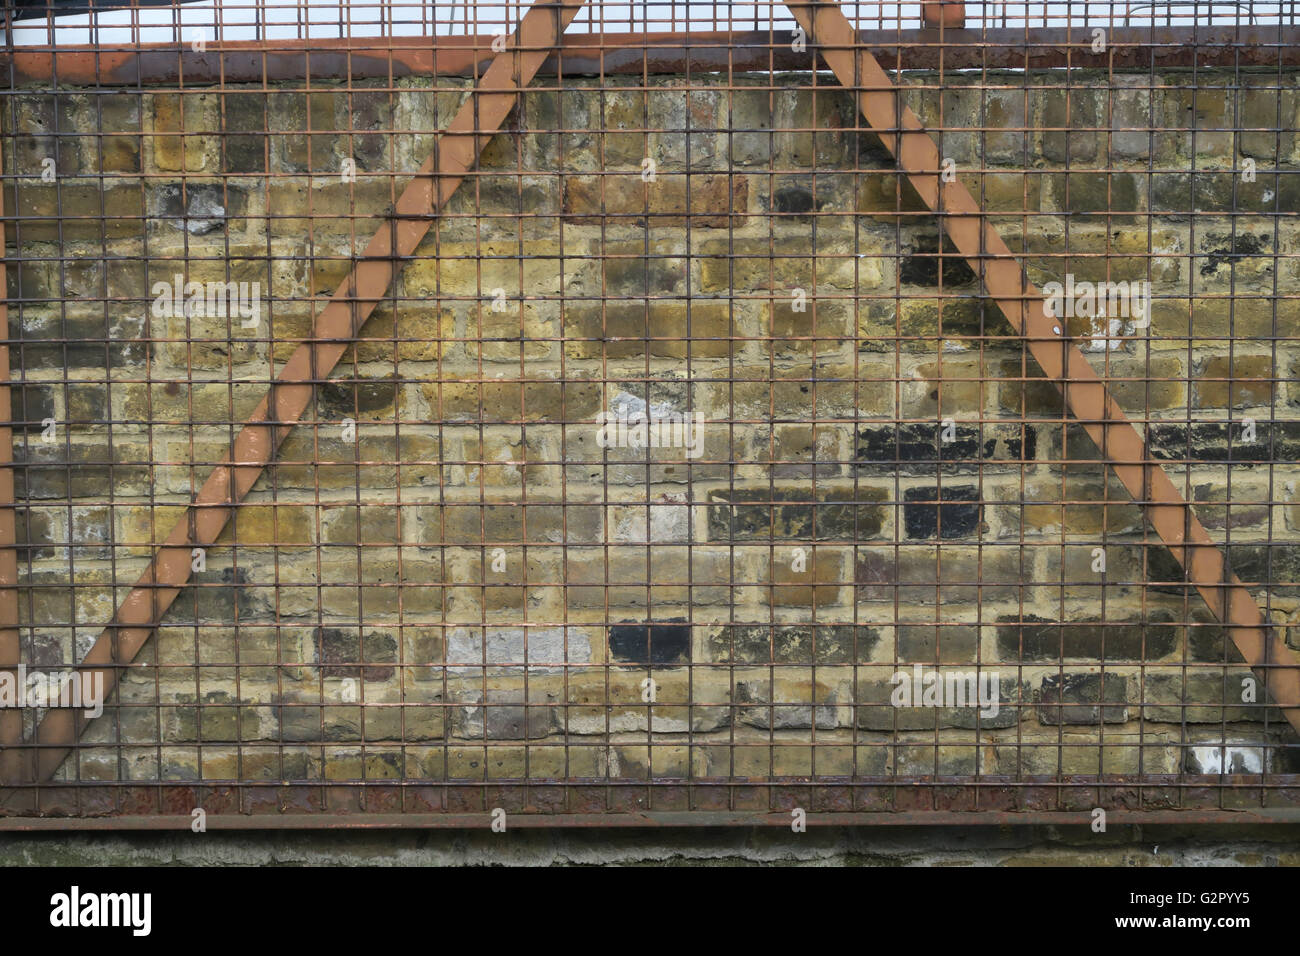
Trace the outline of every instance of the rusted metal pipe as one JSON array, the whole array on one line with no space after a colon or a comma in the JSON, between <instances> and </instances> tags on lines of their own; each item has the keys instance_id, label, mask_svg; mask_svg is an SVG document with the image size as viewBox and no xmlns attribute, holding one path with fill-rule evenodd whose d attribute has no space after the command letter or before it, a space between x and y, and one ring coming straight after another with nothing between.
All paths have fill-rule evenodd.
<instances>
[{"instance_id":1,"label":"rusted metal pipe","mask_svg":"<svg viewBox=\"0 0 1300 956\"><path fill-rule=\"evenodd\" d=\"M228 41L209 45L202 53L187 46L143 44L129 49L15 49L11 54L0 52L0 65L18 86L47 83L56 75L61 83L99 88L182 85L187 88L218 84L427 76L479 77L492 61L491 37L449 36L256 41ZM1045 69L1110 65L1114 68L1269 67L1300 65L1300 28L1288 25L1235 27L1212 24L1198 27L1116 27L1110 30L1106 55L1092 54L1090 36L1077 28L967 29L945 26L941 37L932 29L857 32L860 43L878 59L900 69ZM537 72L541 76L566 75L624 75L807 70L807 55L793 51L787 35L764 32L700 32L685 33L597 33L566 35L556 55L548 56Z\"/></svg>"}]
</instances>

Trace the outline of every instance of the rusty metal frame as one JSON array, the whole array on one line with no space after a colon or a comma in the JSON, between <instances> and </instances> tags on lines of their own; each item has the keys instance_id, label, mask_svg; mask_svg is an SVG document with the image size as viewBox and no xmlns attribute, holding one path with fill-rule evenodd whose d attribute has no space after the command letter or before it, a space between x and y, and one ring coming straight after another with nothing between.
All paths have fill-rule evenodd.
<instances>
[{"instance_id":1,"label":"rusty metal frame","mask_svg":"<svg viewBox=\"0 0 1300 956\"><path fill-rule=\"evenodd\" d=\"M1011 778L991 775L972 785L967 778L834 778L822 780L783 778L771 782L695 781L698 803L687 810L682 788L659 809L646 810L639 801L644 782L583 778L566 779L564 787L535 782L526 794L510 783L430 785L417 781L401 783L333 782L326 787L265 781L238 784L148 783L89 788L84 794L96 810L72 816L69 807L51 802L40 816L0 815L0 832L68 829L121 830L191 829L193 807L204 807L209 829L440 828L484 828L491 825L491 809L507 810L512 828L687 826L790 826L790 809L803 808L811 825L1088 825L1093 807L1105 805L1110 822L1158 824L1300 824L1300 809L1286 799L1260 806L1258 796L1270 794L1261 775L1152 775L1137 783L1122 775ZM1295 788L1300 776L1270 775L1275 787ZM1200 803L1197 798L1229 794L1228 806ZM338 809L333 799L344 796L351 809Z\"/></svg>"},{"instance_id":2,"label":"rusty metal frame","mask_svg":"<svg viewBox=\"0 0 1300 956\"><path fill-rule=\"evenodd\" d=\"M1060 324L1032 305L1043 298L962 182L941 180L939 149L871 52L860 41L835 0L813 0L786 4L841 84L854 94L861 111L958 250L982 280L990 297L1021 335L1037 361L1170 550L1292 726L1300 730L1300 663L1278 634L1268 628L1252 596L1227 566L1224 557L1100 378ZM441 138L316 322L312 338L298 348L236 439L227 460L213 471L182 520L176 524L150 566L79 667L101 672L109 692L116 685L116 669L133 660L190 576L191 547L212 545L309 403L316 383L324 380L429 229L436 212L451 195L515 103L519 92L541 68L584 0L536 1ZM51 778L87 725L80 713L52 710L37 728L34 744L19 751L20 769L7 760L1 770L5 780L19 785L9 793L9 807L26 808L36 797L31 785ZM6 600L13 592L0 567L0 667L9 663ZM1045 810L957 814L1008 823ZM1273 818L1273 811L1213 811L1214 820ZM751 823L773 818L771 814L715 814ZM957 4L948 4L935 23L947 26ZM33 821L10 817L2 826L22 828ZM633 815L631 825L644 818L676 816L670 813ZM0 556L5 542L5 525L0 521ZM11 486L13 469L0 467ZM843 822L858 822L862 817L849 813ZM925 811L924 820L935 823L934 811ZM889 822L905 822L894 812Z\"/></svg>"},{"instance_id":3,"label":"rusty metal frame","mask_svg":"<svg viewBox=\"0 0 1300 956\"><path fill-rule=\"evenodd\" d=\"M310 77L314 79L425 76L480 77L495 58L478 36L441 36L261 41L227 41L201 52L171 44L145 44L127 49L16 49L0 53L0 60L18 82L40 82L57 75L62 83L133 87L143 83L181 83L189 87L207 84L274 81ZM1092 54L1088 35L1076 28L972 29L948 24L907 30L854 32L858 42L878 59L905 69L993 69L1060 68L1092 65L1116 68L1300 65L1300 26L1115 27L1111 30L1106 54ZM792 51L787 34L700 31L688 33L591 33L563 36L537 70L538 75L554 75L562 59L566 72L609 76L671 73L705 70L799 70L807 68L807 55Z\"/></svg>"},{"instance_id":4,"label":"rusty metal frame","mask_svg":"<svg viewBox=\"0 0 1300 956\"><path fill-rule=\"evenodd\" d=\"M547 830L573 828L654 828L759 827L788 830L791 822L790 812L696 810L686 811L654 811L632 810L622 813L513 814L509 819L509 828ZM211 831L360 829L365 830L446 829L465 830L491 828L491 817L484 812L456 813L370 813L364 814L296 813L287 820L280 815L207 815L206 826ZM1081 813L1073 811L934 810L898 810L871 814L868 822L861 811L808 812L805 819L809 826L861 826L865 821L874 826L1015 826L1019 825L1080 826ZM1108 825L1221 825L1300 824L1300 811L1291 808L1239 810L1127 810L1122 808L1107 811ZM87 831L191 831L194 818L187 814L163 814L147 816L92 817L75 820L76 828ZM67 830L70 821L57 817L0 817L0 832L45 832Z\"/></svg>"}]
</instances>

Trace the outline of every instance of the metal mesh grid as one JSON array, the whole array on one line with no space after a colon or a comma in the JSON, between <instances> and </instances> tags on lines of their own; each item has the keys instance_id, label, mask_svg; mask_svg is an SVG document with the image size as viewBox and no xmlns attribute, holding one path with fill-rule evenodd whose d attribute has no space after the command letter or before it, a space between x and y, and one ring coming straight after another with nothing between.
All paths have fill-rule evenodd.
<instances>
[{"instance_id":1,"label":"metal mesh grid","mask_svg":"<svg viewBox=\"0 0 1300 956\"><path fill-rule=\"evenodd\" d=\"M97 664L118 685L91 721L37 702L0 712L8 815L169 822L196 807L255 826L362 813L428 823L472 823L496 807L530 820L788 822L790 808L865 821L1080 817L1096 806L1178 819L1282 818L1294 807L1300 746L1262 678L1296 667L1296 333L1291 197L1298 109L1291 12L1269 4L1179 8L1091 4L967 7L967 24L920 29L920 8L843 4L939 146L940 176L960 180L1045 294L1065 340L1079 347L1256 601L1273 641L1251 675L1226 628L1111 468L1124 456L1091 440L990 293L984 246L973 259L944 238L952 207L931 208L887 145L904 120L873 131L811 37L778 5L665 4L636 10L596 3L541 6L575 20L507 116L482 78L527 6L427 8L410 22L441 40L270 32L113 49L8 32L2 150L16 519L1 663L15 680ZM427 184L428 212L405 204L407 183ZM149 8L180 29L192 8Z\"/></svg>"},{"instance_id":2,"label":"metal mesh grid","mask_svg":"<svg viewBox=\"0 0 1300 956\"><path fill-rule=\"evenodd\" d=\"M529 5L525 0L496 3L355 3L254 0L176 4L159 2L133 4L120 0L35 0L13 4L15 45L69 45L191 41L195 34L218 41L321 39L344 37L433 36L483 36L511 32ZM1037 30L1056 28L1219 25L1234 27L1294 23L1295 12L1289 3L1244 0L1162 0L1151 2L1066 2L910 3L844 2L838 6L863 31L907 31L924 26L923 7L961 7L961 25L967 28ZM738 3L671 0L663 3L603 3L586 5L566 28L566 33L640 33L700 31L792 31L798 24L786 4L767 0L742 0ZM951 38L964 45L970 37ZM59 19L48 23L51 10Z\"/></svg>"}]
</instances>

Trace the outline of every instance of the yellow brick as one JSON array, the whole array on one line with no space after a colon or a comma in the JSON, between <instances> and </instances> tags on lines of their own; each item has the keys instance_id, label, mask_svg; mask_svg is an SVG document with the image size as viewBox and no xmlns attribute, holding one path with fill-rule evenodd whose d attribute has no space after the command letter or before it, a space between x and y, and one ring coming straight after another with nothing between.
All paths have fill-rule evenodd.
<instances>
[{"instance_id":1,"label":"yellow brick","mask_svg":"<svg viewBox=\"0 0 1300 956\"><path fill-rule=\"evenodd\" d=\"M315 523L315 506L276 506L256 504L243 504L236 509L236 513L217 540L218 545L229 544L235 541L243 545L307 545L312 542Z\"/></svg>"}]
</instances>

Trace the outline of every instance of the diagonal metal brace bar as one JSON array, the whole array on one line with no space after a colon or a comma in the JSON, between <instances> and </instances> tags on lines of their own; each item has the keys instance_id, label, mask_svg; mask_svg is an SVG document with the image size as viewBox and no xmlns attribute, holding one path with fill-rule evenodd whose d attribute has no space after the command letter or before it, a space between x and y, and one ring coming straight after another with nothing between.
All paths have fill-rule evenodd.
<instances>
[{"instance_id":1,"label":"diagonal metal brace bar","mask_svg":"<svg viewBox=\"0 0 1300 956\"><path fill-rule=\"evenodd\" d=\"M1012 325L1023 336L1031 354L1047 376L1061 389L1067 405L1185 571L1186 575L1294 729L1300 732L1300 657L1266 621L1252 595L1227 565L1223 554L1159 463L1151 459L1142 437L1059 320L1051 319L1042 309L1043 295L1027 278L1022 267L964 184L941 179L939 148L874 56L857 42L856 32L835 0L790 1L786 4L839 82L854 95L862 115L876 131L962 256L981 278L989 294Z\"/></svg>"},{"instance_id":2,"label":"diagonal metal brace bar","mask_svg":"<svg viewBox=\"0 0 1300 956\"><path fill-rule=\"evenodd\" d=\"M519 95L548 57L586 0L535 0L469 97L437 140L433 154L422 164L354 266L315 321L312 336L295 350L268 392L237 435L230 453L210 474L186 513L177 521L147 569L119 607L113 619L77 667L103 676L105 697L115 688L120 668L132 662L190 577L193 548L212 546L229 521L236 505L247 495L311 401L315 384L328 376L428 232L438 212L450 198L515 105ZM0 781L12 787L51 779L89 723L81 710L50 709L36 729L34 744L4 752Z\"/></svg>"}]
</instances>

